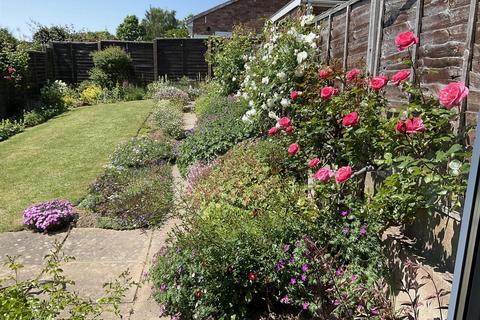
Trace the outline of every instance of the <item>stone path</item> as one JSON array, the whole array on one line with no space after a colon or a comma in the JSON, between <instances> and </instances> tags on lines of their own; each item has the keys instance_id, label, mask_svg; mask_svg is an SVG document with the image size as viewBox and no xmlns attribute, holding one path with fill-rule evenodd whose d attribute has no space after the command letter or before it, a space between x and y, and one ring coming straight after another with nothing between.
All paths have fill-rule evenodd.
<instances>
[{"instance_id":1,"label":"stone path","mask_svg":"<svg viewBox=\"0 0 480 320\"><path fill-rule=\"evenodd\" d=\"M20 279L27 279L37 275L42 267L43 258L50 250L54 241L64 242L63 251L66 255L74 256L75 260L64 264L63 268L67 277L76 282L75 289L81 296L95 299L102 296L104 283L114 279L120 274L128 269L134 281L139 282L144 279L144 275L150 268L154 256L165 243L169 232L176 224L176 220L169 220L160 229L151 230L116 231L93 228L73 229L69 232L52 235L45 235L28 231L0 234L0 255L1 261L7 255L16 256L20 255L20 261L25 265L20 274ZM140 287L134 287L129 290L121 305L123 319L138 320L160 319L160 310L158 304L151 297L151 283L145 283ZM181 177L178 169L175 165L172 170L177 197L182 192L185 182ZM192 129L196 122L196 116L192 113L184 113L184 130ZM8 272L2 263L0 267L0 277L5 276ZM116 319L113 315L106 315L101 319Z\"/></svg>"}]
</instances>

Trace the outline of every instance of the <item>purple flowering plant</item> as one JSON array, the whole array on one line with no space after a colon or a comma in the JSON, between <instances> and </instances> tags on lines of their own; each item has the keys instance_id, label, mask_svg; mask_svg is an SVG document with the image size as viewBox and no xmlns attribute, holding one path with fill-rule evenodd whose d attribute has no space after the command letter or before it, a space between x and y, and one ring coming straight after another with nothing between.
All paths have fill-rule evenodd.
<instances>
[{"instance_id":1,"label":"purple flowering plant","mask_svg":"<svg viewBox=\"0 0 480 320\"><path fill-rule=\"evenodd\" d=\"M72 203L66 200L55 200L36 204L25 209L23 213L23 223L27 226L41 232L47 232L57 230L67 226L71 222L72 222L76 215L74 207Z\"/></svg>"}]
</instances>

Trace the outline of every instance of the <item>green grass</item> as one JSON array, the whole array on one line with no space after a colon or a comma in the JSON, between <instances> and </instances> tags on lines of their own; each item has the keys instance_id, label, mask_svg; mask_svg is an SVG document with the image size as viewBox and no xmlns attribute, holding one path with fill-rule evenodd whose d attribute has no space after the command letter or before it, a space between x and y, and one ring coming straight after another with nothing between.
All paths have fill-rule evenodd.
<instances>
[{"instance_id":1,"label":"green grass","mask_svg":"<svg viewBox=\"0 0 480 320\"><path fill-rule=\"evenodd\" d=\"M154 106L153 100L139 101L100 105L89 107L79 108L59 116L45 123L29 129L5 141L0 143L0 232L19 230L22 226L22 210L33 203L55 199L65 199L75 202L80 201L87 191L89 186L102 171L104 165L108 163L109 157L119 142L135 135Z\"/></svg>"}]
</instances>

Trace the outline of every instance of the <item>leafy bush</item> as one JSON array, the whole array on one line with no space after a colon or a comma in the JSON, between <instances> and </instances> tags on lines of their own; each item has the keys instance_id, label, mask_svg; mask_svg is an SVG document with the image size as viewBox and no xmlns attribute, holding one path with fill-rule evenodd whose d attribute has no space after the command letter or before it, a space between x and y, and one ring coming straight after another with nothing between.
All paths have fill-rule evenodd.
<instances>
[{"instance_id":1,"label":"leafy bush","mask_svg":"<svg viewBox=\"0 0 480 320\"><path fill-rule=\"evenodd\" d=\"M14 120L4 119L0 121L0 141L3 141L14 135L23 131L24 129L24 125L20 122Z\"/></svg>"},{"instance_id":2,"label":"leafy bush","mask_svg":"<svg viewBox=\"0 0 480 320\"><path fill-rule=\"evenodd\" d=\"M97 103L102 96L103 95L103 91L102 87L94 83L88 82L84 82L80 85L79 90L80 94L80 98L85 105L93 105Z\"/></svg>"},{"instance_id":3,"label":"leafy bush","mask_svg":"<svg viewBox=\"0 0 480 320\"><path fill-rule=\"evenodd\" d=\"M185 131L183 128L183 113L178 106L166 101L160 101L158 107L154 110L153 115L153 121L155 122L155 126L159 128L166 134L175 139L179 140L185 137Z\"/></svg>"},{"instance_id":4,"label":"leafy bush","mask_svg":"<svg viewBox=\"0 0 480 320\"><path fill-rule=\"evenodd\" d=\"M127 85L129 86L124 87L124 96L123 100L128 101L144 100L146 93L144 88L137 86Z\"/></svg>"},{"instance_id":5,"label":"leafy bush","mask_svg":"<svg viewBox=\"0 0 480 320\"><path fill-rule=\"evenodd\" d=\"M130 55L122 48L116 46L112 46L102 50L92 53L92 58L95 66L91 69L90 76L91 80L102 87L112 88L117 84L119 84L132 78L133 72L133 67Z\"/></svg>"},{"instance_id":6,"label":"leafy bush","mask_svg":"<svg viewBox=\"0 0 480 320\"><path fill-rule=\"evenodd\" d=\"M241 101L223 100L226 104L215 107L215 112L222 110L221 114L201 117L196 129L185 139L179 147L179 154L177 160L177 165L184 176L189 166L199 161L210 161L223 154L236 144L252 136L253 132L247 128L245 124L239 120L239 114L242 114L247 108L246 104Z\"/></svg>"},{"instance_id":7,"label":"leafy bush","mask_svg":"<svg viewBox=\"0 0 480 320\"><path fill-rule=\"evenodd\" d=\"M119 145L116 149L111 157L111 162L114 167L140 167L155 164L160 164L170 160L172 157L172 147L168 142L162 141L155 141L147 137L141 137L137 138L133 138Z\"/></svg>"},{"instance_id":8,"label":"leafy bush","mask_svg":"<svg viewBox=\"0 0 480 320\"><path fill-rule=\"evenodd\" d=\"M54 108L60 111L65 111L66 107L63 99L66 92L68 88L67 84L59 80L57 80L44 86L41 90L40 101L43 108Z\"/></svg>"},{"instance_id":9,"label":"leafy bush","mask_svg":"<svg viewBox=\"0 0 480 320\"><path fill-rule=\"evenodd\" d=\"M196 99L194 104L194 108L196 115L200 118L205 117L211 115L217 115L222 112L224 108L228 103L228 98L220 93L221 91L221 87L218 82L212 80L211 82L204 84L202 88L203 93Z\"/></svg>"},{"instance_id":10,"label":"leafy bush","mask_svg":"<svg viewBox=\"0 0 480 320\"><path fill-rule=\"evenodd\" d=\"M152 165L154 166L139 168L118 168L114 167L107 169L105 173L97 179L91 188L91 197L94 203L91 209L99 215L98 220L100 226L104 228L123 229L141 228L160 225L171 211L173 204L173 197L171 169L169 165Z\"/></svg>"},{"instance_id":11,"label":"leafy bush","mask_svg":"<svg viewBox=\"0 0 480 320\"><path fill-rule=\"evenodd\" d=\"M52 201L36 204L24 210L23 215L23 223L27 226L41 232L48 232L58 230L66 227L74 218L76 214L73 205L69 201L61 200L54 200Z\"/></svg>"}]
</instances>

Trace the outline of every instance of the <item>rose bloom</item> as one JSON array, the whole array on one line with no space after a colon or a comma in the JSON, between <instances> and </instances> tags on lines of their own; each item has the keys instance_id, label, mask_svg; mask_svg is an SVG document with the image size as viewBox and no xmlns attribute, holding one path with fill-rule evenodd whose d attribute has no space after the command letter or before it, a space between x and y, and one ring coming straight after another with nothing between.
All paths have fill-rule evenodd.
<instances>
[{"instance_id":1,"label":"rose bloom","mask_svg":"<svg viewBox=\"0 0 480 320\"><path fill-rule=\"evenodd\" d=\"M406 128L406 133L409 134L413 134L417 133L424 132L426 129L423 124L423 120L420 118L419 117L415 118L406 120L405 124Z\"/></svg>"},{"instance_id":2,"label":"rose bloom","mask_svg":"<svg viewBox=\"0 0 480 320\"><path fill-rule=\"evenodd\" d=\"M357 112L352 112L344 117L342 120L342 125L346 127L351 127L356 126L359 122L359 116Z\"/></svg>"},{"instance_id":3,"label":"rose bloom","mask_svg":"<svg viewBox=\"0 0 480 320\"><path fill-rule=\"evenodd\" d=\"M295 143L293 144L291 144L288 149L288 153L292 156L298 153L299 151L299 145Z\"/></svg>"},{"instance_id":4,"label":"rose bloom","mask_svg":"<svg viewBox=\"0 0 480 320\"><path fill-rule=\"evenodd\" d=\"M346 80L347 82L351 82L351 81L355 80L360 73L360 70L356 69L351 69L346 75Z\"/></svg>"},{"instance_id":5,"label":"rose bloom","mask_svg":"<svg viewBox=\"0 0 480 320\"><path fill-rule=\"evenodd\" d=\"M253 272L250 272L248 277L250 281L254 281L255 280L255 276Z\"/></svg>"},{"instance_id":6,"label":"rose bloom","mask_svg":"<svg viewBox=\"0 0 480 320\"><path fill-rule=\"evenodd\" d=\"M320 163L321 162L319 158L315 158L311 160L308 163L308 167L312 169L316 168Z\"/></svg>"},{"instance_id":7,"label":"rose bloom","mask_svg":"<svg viewBox=\"0 0 480 320\"><path fill-rule=\"evenodd\" d=\"M268 130L268 135L273 136L277 134L279 130L277 127L272 127L272 128Z\"/></svg>"},{"instance_id":8,"label":"rose bloom","mask_svg":"<svg viewBox=\"0 0 480 320\"><path fill-rule=\"evenodd\" d=\"M278 120L278 124L283 128L287 128L287 127L291 126L291 120L287 117L283 117Z\"/></svg>"},{"instance_id":9,"label":"rose bloom","mask_svg":"<svg viewBox=\"0 0 480 320\"><path fill-rule=\"evenodd\" d=\"M319 71L319 78L322 79L326 79L332 75L333 71L330 67L326 67L328 68L322 69Z\"/></svg>"},{"instance_id":10,"label":"rose bloom","mask_svg":"<svg viewBox=\"0 0 480 320\"><path fill-rule=\"evenodd\" d=\"M380 90L387 85L388 81L388 77L383 75L379 76L378 76L371 79L369 83L370 88L371 88L374 90Z\"/></svg>"},{"instance_id":11,"label":"rose bloom","mask_svg":"<svg viewBox=\"0 0 480 320\"><path fill-rule=\"evenodd\" d=\"M404 121L399 121L396 125L395 127L395 131L398 133L400 133L405 134L406 132L406 125Z\"/></svg>"},{"instance_id":12,"label":"rose bloom","mask_svg":"<svg viewBox=\"0 0 480 320\"><path fill-rule=\"evenodd\" d=\"M353 172L351 167L350 166L346 166L338 169L336 176L336 182L338 183L342 183L346 181L351 178Z\"/></svg>"},{"instance_id":13,"label":"rose bloom","mask_svg":"<svg viewBox=\"0 0 480 320\"><path fill-rule=\"evenodd\" d=\"M469 90L464 83L449 83L446 87L441 90L439 94L439 98L440 104L447 108L449 110L456 106L460 105L463 99L469 94Z\"/></svg>"},{"instance_id":14,"label":"rose bloom","mask_svg":"<svg viewBox=\"0 0 480 320\"><path fill-rule=\"evenodd\" d=\"M290 95L290 98L293 100L297 100L299 96L299 93L296 91L292 91Z\"/></svg>"},{"instance_id":15,"label":"rose bloom","mask_svg":"<svg viewBox=\"0 0 480 320\"><path fill-rule=\"evenodd\" d=\"M336 88L329 86L328 86L321 89L321 98L324 100L328 100L336 94L338 90Z\"/></svg>"},{"instance_id":16,"label":"rose bloom","mask_svg":"<svg viewBox=\"0 0 480 320\"><path fill-rule=\"evenodd\" d=\"M407 32L403 32L397 35L396 39L395 40L395 44L397 45L398 51L402 51L409 48L411 46L419 43L419 38L415 36L412 32L408 31Z\"/></svg>"},{"instance_id":17,"label":"rose bloom","mask_svg":"<svg viewBox=\"0 0 480 320\"><path fill-rule=\"evenodd\" d=\"M404 70L397 72L392 78L393 84L397 86L399 86L401 82L409 78L410 76L410 71L406 70Z\"/></svg>"},{"instance_id":18,"label":"rose bloom","mask_svg":"<svg viewBox=\"0 0 480 320\"><path fill-rule=\"evenodd\" d=\"M292 126L290 126L286 128L285 131L285 132L290 133L294 131L294 127Z\"/></svg>"},{"instance_id":19,"label":"rose bloom","mask_svg":"<svg viewBox=\"0 0 480 320\"><path fill-rule=\"evenodd\" d=\"M325 183L329 181L334 175L334 173L331 169L327 167L323 167L315 173L314 178L319 181Z\"/></svg>"},{"instance_id":20,"label":"rose bloom","mask_svg":"<svg viewBox=\"0 0 480 320\"><path fill-rule=\"evenodd\" d=\"M12 73L16 72L16 69L12 67L9 67L8 69L8 73Z\"/></svg>"}]
</instances>

